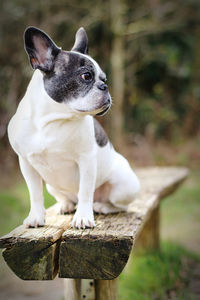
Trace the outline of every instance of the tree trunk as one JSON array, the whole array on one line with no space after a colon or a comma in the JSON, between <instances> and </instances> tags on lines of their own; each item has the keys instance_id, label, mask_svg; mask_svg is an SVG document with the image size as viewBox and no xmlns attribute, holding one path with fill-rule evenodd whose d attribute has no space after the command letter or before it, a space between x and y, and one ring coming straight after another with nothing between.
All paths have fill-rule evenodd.
<instances>
[{"instance_id":1,"label":"tree trunk","mask_svg":"<svg viewBox=\"0 0 200 300\"><path fill-rule=\"evenodd\" d=\"M124 48L122 35L123 31L123 22L122 18L123 10L123 5L121 0L110 0L111 24L113 35L112 47L111 54L111 65L112 91L111 95L113 99L113 104L111 116L111 130L112 140L117 147L121 144L123 137L123 109L124 87Z\"/></svg>"},{"instance_id":2,"label":"tree trunk","mask_svg":"<svg viewBox=\"0 0 200 300\"><path fill-rule=\"evenodd\" d=\"M188 104L188 113L185 120L184 125L185 132L190 136L193 135L193 136L200 130L199 121L200 108L199 99L200 101L199 93L197 93L199 85L200 79L200 58L199 54L200 50L200 24L196 25L196 37L194 53L193 70L193 72L191 80L192 84L191 85L192 89L189 95Z\"/></svg>"}]
</instances>

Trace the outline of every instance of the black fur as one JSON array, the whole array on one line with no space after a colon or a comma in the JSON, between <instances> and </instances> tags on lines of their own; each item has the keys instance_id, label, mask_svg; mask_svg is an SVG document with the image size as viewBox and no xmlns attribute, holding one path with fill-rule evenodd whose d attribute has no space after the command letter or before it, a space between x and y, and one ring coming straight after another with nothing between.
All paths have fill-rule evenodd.
<instances>
[{"instance_id":1,"label":"black fur","mask_svg":"<svg viewBox=\"0 0 200 300\"><path fill-rule=\"evenodd\" d=\"M97 143L100 147L104 147L108 142L109 140L103 128L98 121L94 118L94 124L95 138Z\"/></svg>"},{"instance_id":2,"label":"black fur","mask_svg":"<svg viewBox=\"0 0 200 300\"><path fill-rule=\"evenodd\" d=\"M45 74L44 75L44 86L46 91L51 98L57 102L70 101L70 99L80 97L84 97L92 88L95 81L94 76L94 71L95 69L93 63L88 59L83 57L77 53L74 53L65 51L61 51L58 55L55 61L53 71ZM82 74L89 71L93 75L92 80L86 83L81 77Z\"/></svg>"}]
</instances>

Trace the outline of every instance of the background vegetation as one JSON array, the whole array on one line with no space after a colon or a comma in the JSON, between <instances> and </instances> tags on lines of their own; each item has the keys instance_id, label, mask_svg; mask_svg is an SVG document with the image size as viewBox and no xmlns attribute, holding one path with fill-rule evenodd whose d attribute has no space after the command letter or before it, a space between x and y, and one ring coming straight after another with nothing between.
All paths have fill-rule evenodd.
<instances>
[{"instance_id":1,"label":"background vegetation","mask_svg":"<svg viewBox=\"0 0 200 300\"><path fill-rule=\"evenodd\" d=\"M190 180L175 195L162 202L162 218L161 231L162 243L160 252L147 254L143 256L134 256L128 268L120 277L120 299L179 299L198 299L200 292L196 283L200 278L198 253L200 249L199 231L200 193L199 187L200 145L200 23L199 12L200 2L196 0L134 0L72 0L37 0L33 1L21 0L0 0L0 161L0 233L4 234L21 223L28 212L28 193L19 171L16 156L9 145L6 131L7 125L25 91L33 72L29 64L23 45L23 32L27 26L37 26L49 34L59 46L66 50L70 50L74 42L75 31L83 25L89 36L89 54L96 59L107 74L109 87L113 100L112 110L104 117L98 119L103 123L114 145L137 166L146 165L187 165L191 170ZM7 268L0 261L0 288L4 299L15 299L20 280L5 276ZM54 202L45 191L46 207ZM22 292L25 287L24 282L19 293L19 299L28 299ZM28 294L30 299L40 299L32 297ZM7 286L15 286L13 290Z\"/></svg>"},{"instance_id":2,"label":"background vegetation","mask_svg":"<svg viewBox=\"0 0 200 300\"><path fill-rule=\"evenodd\" d=\"M126 142L139 148L143 147L145 142L152 144L162 141L178 144L199 138L200 89L199 85L200 79L200 29L199 8L200 4L198 0L146 0L142 1L120 0L96 0L95 4L88 0L76 0L72 1L64 0L55 1L47 0L28 1L24 0L12 0L8 1L0 0L0 66L0 149L8 151L9 147L7 142L6 129L9 119L13 115L31 77L32 71L23 47L23 33L26 27L30 25L37 26L46 31L63 49L70 50L73 44L75 32L80 26L84 26L88 32L90 55L95 57L107 74L108 82L114 102L112 110L104 119L100 119L104 124L116 147L120 147L122 138L127 137ZM199 153L190 149L188 159L199 159ZM10 152L7 164L11 163L14 152Z\"/></svg>"}]
</instances>

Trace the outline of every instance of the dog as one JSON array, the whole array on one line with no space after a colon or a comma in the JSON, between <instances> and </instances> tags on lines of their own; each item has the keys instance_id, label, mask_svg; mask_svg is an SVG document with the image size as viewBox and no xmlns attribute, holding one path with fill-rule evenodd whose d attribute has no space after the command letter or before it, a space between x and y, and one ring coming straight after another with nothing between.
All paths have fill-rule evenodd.
<instances>
[{"instance_id":1,"label":"dog","mask_svg":"<svg viewBox=\"0 0 200 300\"><path fill-rule=\"evenodd\" d=\"M57 200L57 210L60 214L75 212L70 226L76 228L95 227L94 212L106 214L126 210L140 189L140 183L136 175L125 158L115 151L104 130L94 116L103 115L109 110L112 102L106 82L106 76L96 61L88 55L88 40L86 32L82 26L76 33L74 46L71 51L64 51L56 45L46 33L35 27L28 27L24 33L25 49L28 55L31 66L35 70L26 92L8 126L8 135L11 146L18 155L20 168L26 182L29 192L31 205L29 215L23 222L26 227L34 227L45 226L45 212L43 194L43 181L45 182L49 193Z\"/></svg>"}]
</instances>

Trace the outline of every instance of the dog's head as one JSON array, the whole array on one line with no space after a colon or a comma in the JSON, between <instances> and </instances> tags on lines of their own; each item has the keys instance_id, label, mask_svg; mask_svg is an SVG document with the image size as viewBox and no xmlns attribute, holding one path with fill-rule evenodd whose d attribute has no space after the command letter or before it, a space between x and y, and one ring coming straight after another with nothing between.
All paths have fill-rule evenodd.
<instances>
[{"instance_id":1,"label":"dog's head","mask_svg":"<svg viewBox=\"0 0 200 300\"><path fill-rule=\"evenodd\" d=\"M61 103L65 103L70 106L70 108L77 112L95 115L102 115L111 107L111 98L106 83L106 76L95 60L88 56L88 39L84 28L81 28L77 31L74 45L71 51L64 51L57 47L48 35L42 31L34 27L28 27L25 32L24 36L25 44L25 48L28 54L32 68L42 70L43 75L44 87L48 95L55 101Z\"/></svg>"}]
</instances>

